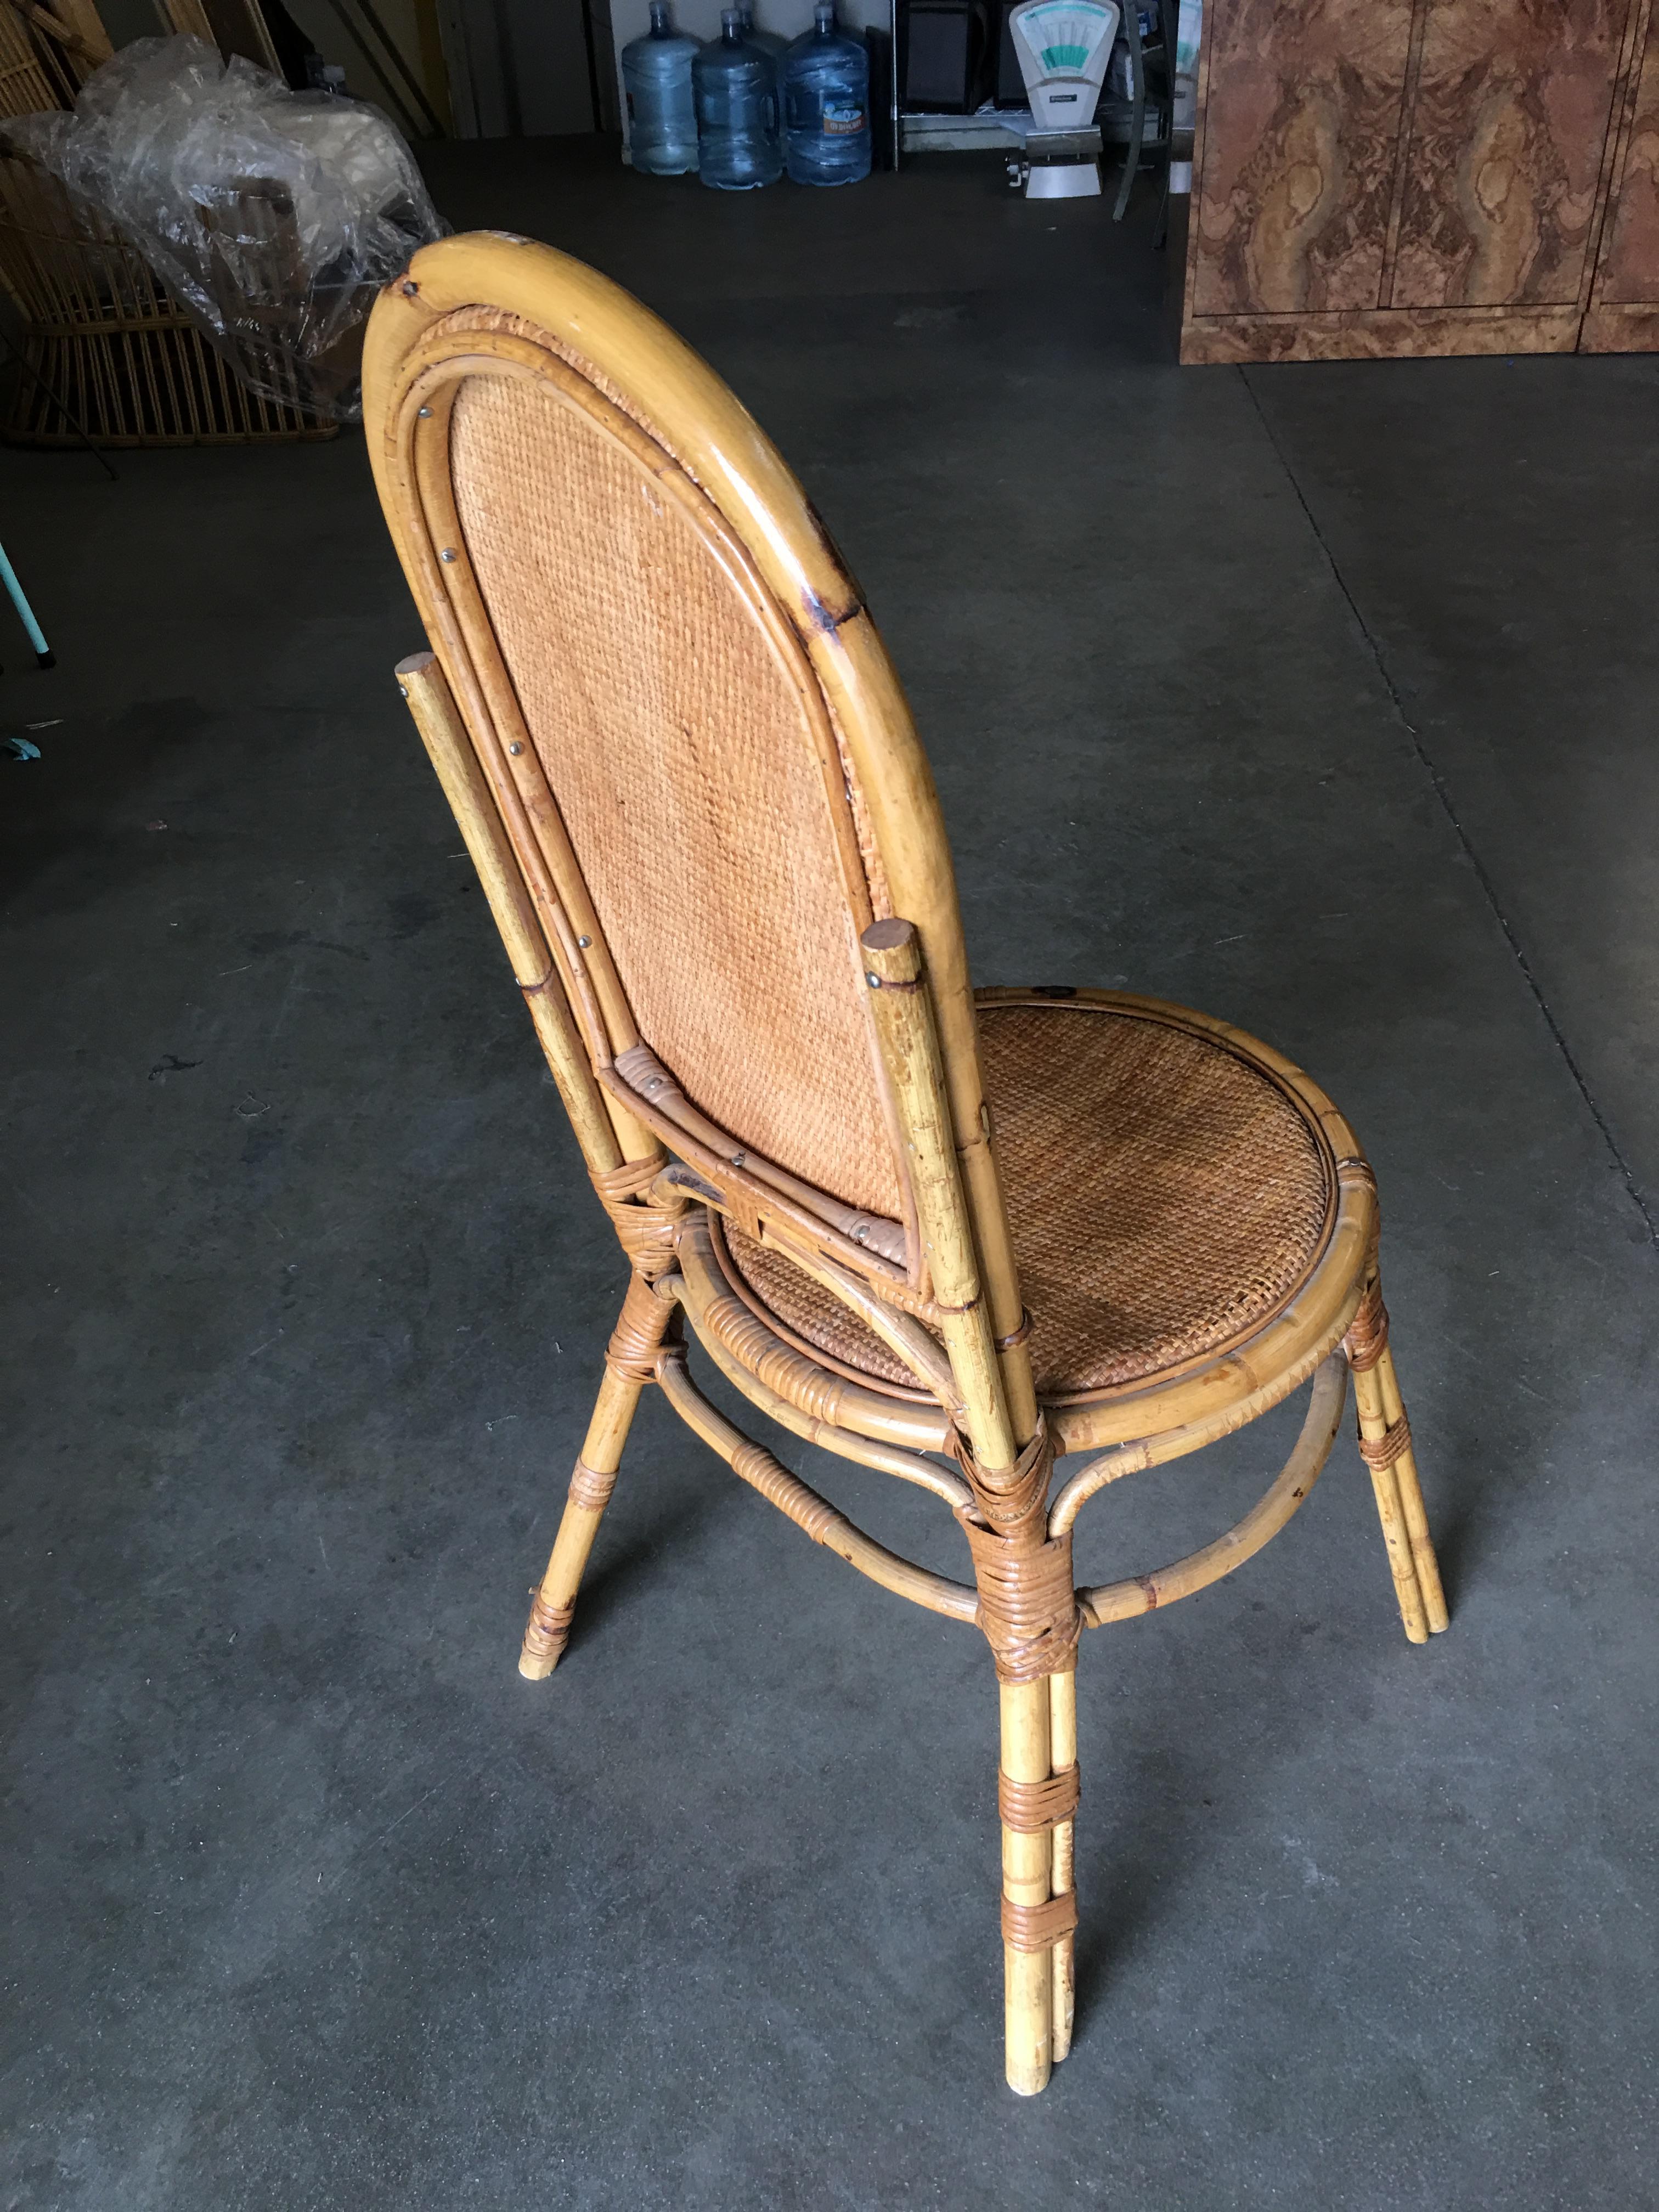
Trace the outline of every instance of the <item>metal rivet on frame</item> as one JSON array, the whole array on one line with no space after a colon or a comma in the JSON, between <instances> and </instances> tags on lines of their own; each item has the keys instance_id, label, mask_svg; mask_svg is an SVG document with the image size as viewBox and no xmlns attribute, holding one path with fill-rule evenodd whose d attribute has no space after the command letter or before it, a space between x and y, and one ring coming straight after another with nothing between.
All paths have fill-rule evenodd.
<instances>
[{"instance_id":1,"label":"metal rivet on frame","mask_svg":"<svg viewBox=\"0 0 1659 2212\"><path fill-rule=\"evenodd\" d=\"M417 410L418 416L422 419L429 419L432 412L430 405L422 405Z\"/></svg>"},{"instance_id":2,"label":"metal rivet on frame","mask_svg":"<svg viewBox=\"0 0 1659 2212\"><path fill-rule=\"evenodd\" d=\"M446 563L453 563L458 557L456 549L450 547L447 547L441 550L441 560Z\"/></svg>"},{"instance_id":3,"label":"metal rivet on frame","mask_svg":"<svg viewBox=\"0 0 1659 2212\"><path fill-rule=\"evenodd\" d=\"M511 755L516 757L521 754L524 747L520 742L515 741L509 744L508 750Z\"/></svg>"},{"instance_id":4,"label":"metal rivet on frame","mask_svg":"<svg viewBox=\"0 0 1659 2212\"><path fill-rule=\"evenodd\" d=\"M584 935L578 938L577 942L580 949L590 949L592 942L591 937Z\"/></svg>"}]
</instances>

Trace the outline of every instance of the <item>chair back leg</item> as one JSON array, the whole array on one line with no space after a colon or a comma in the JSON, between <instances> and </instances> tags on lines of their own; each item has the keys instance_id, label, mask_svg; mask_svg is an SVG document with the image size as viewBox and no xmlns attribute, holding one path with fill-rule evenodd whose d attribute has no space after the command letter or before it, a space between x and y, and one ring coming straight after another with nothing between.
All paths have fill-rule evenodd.
<instances>
[{"instance_id":1,"label":"chair back leg","mask_svg":"<svg viewBox=\"0 0 1659 2212\"><path fill-rule=\"evenodd\" d=\"M653 1378L653 1361L676 1311L672 1299L658 1296L642 1275L631 1278L621 1315L608 1348L605 1370L546 1571L533 1595L518 1669L528 1680L543 1680L552 1672L568 1644L580 1583L614 1485L641 1390Z\"/></svg>"}]
</instances>

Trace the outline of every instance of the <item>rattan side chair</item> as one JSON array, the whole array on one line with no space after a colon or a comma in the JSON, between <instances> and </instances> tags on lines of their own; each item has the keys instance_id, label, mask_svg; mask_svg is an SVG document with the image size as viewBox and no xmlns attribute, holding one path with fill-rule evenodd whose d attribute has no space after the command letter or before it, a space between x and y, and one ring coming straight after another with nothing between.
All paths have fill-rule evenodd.
<instances>
[{"instance_id":1,"label":"rattan side chair","mask_svg":"<svg viewBox=\"0 0 1659 2212\"><path fill-rule=\"evenodd\" d=\"M1353 1132L1315 1084L1280 1055L1222 1022L1147 999L1077 988L972 990L940 811L903 696L859 591L792 475L735 397L664 324L592 269L530 240L486 234L427 246L375 306L365 353L366 421L381 501L432 648L400 664L397 677L468 847L630 1277L550 1564L534 1599L519 1664L535 1680L556 1666L641 1389L653 1382L693 1431L812 1538L887 1589L985 1633L1000 1682L1006 2077L1021 2094L1040 2091L1072 2038L1079 1631L1145 1613L1229 1574L1282 1528L1309 1493L1340 1425L1349 1373L1405 1632L1419 1643L1447 1620L1378 1291L1376 1184ZM1234 1431L1311 1382L1306 1421L1285 1469L1237 1526L1171 1566L1097 1588L1074 1586L1071 1535L1079 1508L1106 1485ZM761 1413L800 1437L933 1492L961 1523L973 1579L954 1582L889 1553L728 1421L692 1382L687 1337ZM1054 1458L1088 1455L1056 1488Z\"/></svg>"}]
</instances>

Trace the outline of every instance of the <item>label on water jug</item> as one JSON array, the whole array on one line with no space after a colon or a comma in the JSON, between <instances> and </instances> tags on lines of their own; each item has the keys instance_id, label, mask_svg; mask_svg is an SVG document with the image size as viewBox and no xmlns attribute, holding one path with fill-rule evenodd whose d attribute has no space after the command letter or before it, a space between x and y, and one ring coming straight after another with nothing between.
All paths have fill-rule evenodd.
<instances>
[{"instance_id":1,"label":"label on water jug","mask_svg":"<svg viewBox=\"0 0 1659 2212\"><path fill-rule=\"evenodd\" d=\"M854 135L863 129L865 122L864 112L860 106L842 102L835 102L825 100L822 112L822 127L825 135Z\"/></svg>"}]
</instances>

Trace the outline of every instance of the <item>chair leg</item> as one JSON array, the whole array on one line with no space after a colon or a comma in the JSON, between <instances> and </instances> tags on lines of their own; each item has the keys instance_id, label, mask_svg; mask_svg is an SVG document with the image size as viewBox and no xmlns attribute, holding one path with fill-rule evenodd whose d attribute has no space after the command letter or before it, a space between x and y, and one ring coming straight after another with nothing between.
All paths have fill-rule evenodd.
<instances>
[{"instance_id":1,"label":"chair leg","mask_svg":"<svg viewBox=\"0 0 1659 2212\"><path fill-rule=\"evenodd\" d=\"M656 1297L642 1277L632 1277L617 1326L608 1347L606 1366L547 1569L533 1597L519 1662L520 1674L532 1680L544 1679L555 1668L568 1639L580 1583L614 1485L638 1401L674 1311L672 1304Z\"/></svg>"},{"instance_id":2,"label":"chair leg","mask_svg":"<svg viewBox=\"0 0 1659 2212\"><path fill-rule=\"evenodd\" d=\"M1019 2094L1034 2095L1045 2087L1051 2074L1054 2011L1052 1944L1041 1948L1027 1948L1024 1931L1011 1929L1008 1905L1031 1912L1049 1904L1053 1855L1049 1829L1012 1825L1005 1816L1002 1826L1004 1918L1006 2063L1008 2083ZM1050 1694L1048 1677L1030 1683L1000 1682L1001 1772L1011 1784L1031 1785L1047 1782L1052 1771Z\"/></svg>"},{"instance_id":3,"label":"chair leg","mask_svg":"<svg viewBox=\"0 0 1659 2212\"><path fill-rule=\"evenodd\" d=\"M1404 1445L1395 1465L1402 1510L1430 1632L1441 1633L1449 1626L1449 1614L1425 1511L1415 1458L1390 1348L1385 1345L1376 1371L1382 1392L1383 1414L1389 1431L1404 1437Z\"/></svg>"},{"instance_id":4,"label":"chair leg","mask_svg":"<svg viewBox=\"0 0 1659 2212\"><path fill-rule=\"evenodd\" d=\"M1075 1996L1075 1934L1067 1933L1058 1939L1052 1953L1052 2059L1057 2064L1067 2057L1072 2043ZM1077 1759L1076 1674L1074 1670L1052 1674L1048 1679L1050 1698L1051 1763L1054 1772L1076 1766ZM1051 1889L1055 1897L1070 1893L1075 1889L1074 1817L1058 1821L1052 1832Z\"/></svg>"},{"instance_id":5,"label":"chair leg","mask_svg":"<svg viewBox=\"0 0 1659 2212\"><path fill-rule=\"evenodd\" d=\"M1407 1637L1419 1644L1448 1626L1449 1618L1425 1510L1411 1438L1388 1341L1388 1319L1376 1277L1373 1276L1346 1341L1354 1387L1361 1453L1371 1473L1378 1513Z\"/></svg>"}]
</instances>

